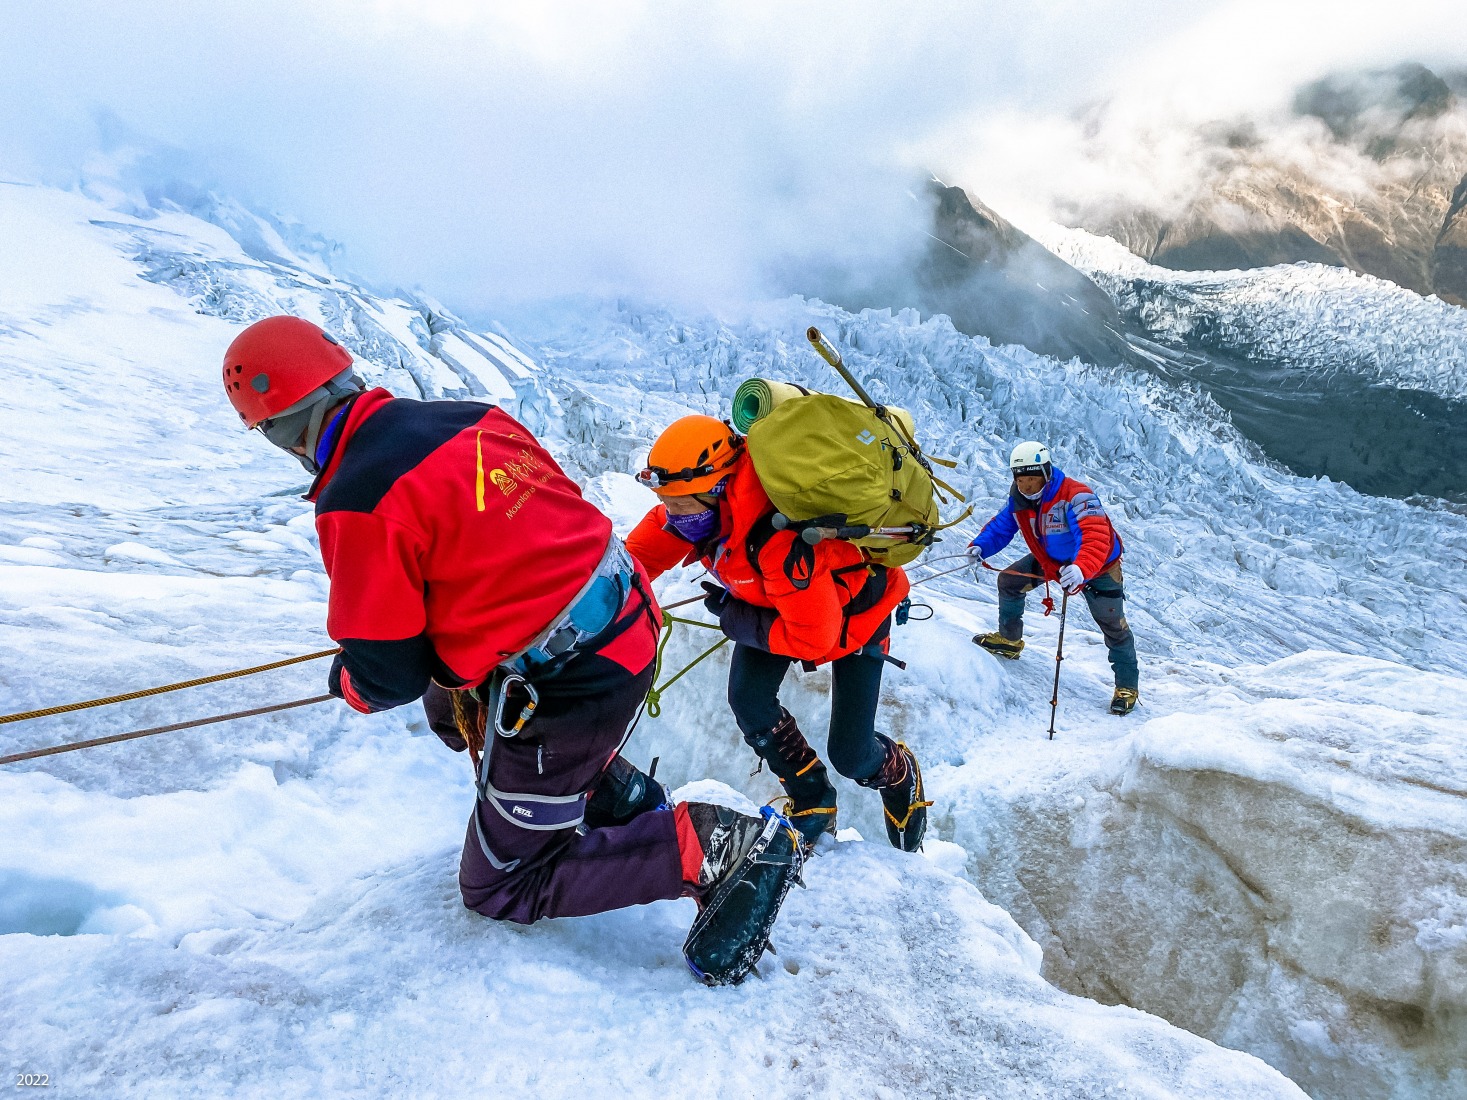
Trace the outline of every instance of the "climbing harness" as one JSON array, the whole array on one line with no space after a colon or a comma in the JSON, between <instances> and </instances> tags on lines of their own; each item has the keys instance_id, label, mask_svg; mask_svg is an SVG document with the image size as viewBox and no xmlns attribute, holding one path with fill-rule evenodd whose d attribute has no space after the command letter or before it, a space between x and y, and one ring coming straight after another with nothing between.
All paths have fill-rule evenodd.
<instances>
[{"instance_id":1,"label":"climbing harness","mask_svg":"<svg viewBox=\"0 0 1467 1100\"><path fill-rule=\"evenodd\" d=\"M450 690L454 721L467 746L480 797L488 797L488 754L486 747L490 725L498 736L510 739L521 734L533 717L539 703L539 692L523 674L500 666L481 687ZM653 673L654 685L660 672L674 621L710 629L720 629L717 625L670 615L669 610L701 602L706 598L698 594L662 608L660 633ZM644 711L656 719L661 713L661 693L699 662L728 641L724 638L660 686L651 689L625 735L622 744L629 738ZM507 720L509 694L518 687L527 699L512 720ZM584 640L560 651L559 656L571 655L586 644ZM631 572L629 586L643 592L640 576ZM604 632L610 628L609 624L592 637L598 644L605 644ZM626 619L627 627L636 621L635 616ZM625 607L624 596L617 611Z\"/></svg>"},{"instance_id":2,"label":"climbing harness","mask_svg":"<svg viewBox=\"0 0 1467 1100\"><path fill-rule=\"evenodd\" d=\"M634 588L641 587L635 561L620 539L613 535L591 577L561 615L557 617L526 646L517 653L504 655L503 666L520 675L533 674L539 679L555 673L579 651L608 643L616 635L606 636L617 620ZM629 628L636 619L628 616L621 629Z\"/></svg>"}]
</instances>

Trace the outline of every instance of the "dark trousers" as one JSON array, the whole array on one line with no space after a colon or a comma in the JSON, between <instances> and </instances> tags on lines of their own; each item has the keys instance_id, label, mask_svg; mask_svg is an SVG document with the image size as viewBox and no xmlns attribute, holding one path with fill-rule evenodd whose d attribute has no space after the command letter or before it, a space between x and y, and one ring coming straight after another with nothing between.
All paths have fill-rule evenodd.
<instances>
[{"instance_id":1,"label":"dark trousers","mask_svg":"<svg viewBox=\"0 0 1467 1100\"><path fill-rule=\"evenodd\" d=\"M577 818L585 803L575 800L590 791L617 750L651 683L651 667L597 695L557 699L554 679L539 685L541 705L519 738L497 737L491 723L487 743L489 785L502 796L477 799L461 856L459 882L465 906L492 918L526 924L545 917L579 916L682 896L683 882L673 811L660 809L644 813L622 826L583 830L573 821L562 828L535 822L541 808ZM431 724L452 723L448 694L435 686L424 700ZM524 809L529 822L516 816Z\"/></svg>"},{"instance_id":2,"label":"dark trousers","mask_svg":"<svg viewBox=\"0 0 1467 1100\"><path fill-rule=\"evenodd\" d=\"M876 738L875 721L884 664L881 658L853 653L832 663L832 705L826 759L843 776L859 781L872 778L885 762L885 749ZM737 723L747 742L771 732L784 715L778 698L779 687L795 659L736 644L731 662L727 696Z\"/></svg>"},{"instance_id":3,"label":"dark trousers","mask_svg":"<svg viewBox=\"0 0 1467 1100\"><path fill-rule=\"evenodd\" d=\"M1121 564L1119 560L1087 583L1082 592L1091 614L1103 634L1116 687L1137 690L1139 683L1139 673L1134 638L1124 613L1124 588ZM1001 571L997 579L999 602L999 633L1014 642L1022 638L1025 596L1043 581L1023 574L1040 574L1039 564L1031 553Z\"/></svg>"}]
</instances>

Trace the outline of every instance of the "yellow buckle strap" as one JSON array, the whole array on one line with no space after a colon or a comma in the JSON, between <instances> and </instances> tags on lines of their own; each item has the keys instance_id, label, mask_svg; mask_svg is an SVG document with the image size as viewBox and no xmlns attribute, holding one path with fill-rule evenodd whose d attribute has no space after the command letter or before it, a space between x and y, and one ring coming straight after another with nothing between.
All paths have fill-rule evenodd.
<instances>
[{"instance_id":1,"label":"yellow buckle strap","mask_svg":"<svg viewBox=\"0 0 1467 1100\"><path fill-rule=\"evenodd\" d=\"M929 808L935 803L923 798L925 790L921 775L920 768L917 764L915 756L904 742L897 742L897 746L908 755L915 780L912 801L903 818L899 820L883 805L884 816L899 831L905 831L915 810Z\"/></svg>"},{"instance_id":2,"label":"yellow buckle strap","mask_svg":"<svg viewBox=\"0 0 1467 1100\"><path fill-rule=\"evenodd\" d=\"M905 816L900 821L883 807L886 818L897 830L904 830L908 825L912 815L917 809L930 807L935 803L925 800L919 800L913 802L909 807Z\"/></svg>"}]
</instances>

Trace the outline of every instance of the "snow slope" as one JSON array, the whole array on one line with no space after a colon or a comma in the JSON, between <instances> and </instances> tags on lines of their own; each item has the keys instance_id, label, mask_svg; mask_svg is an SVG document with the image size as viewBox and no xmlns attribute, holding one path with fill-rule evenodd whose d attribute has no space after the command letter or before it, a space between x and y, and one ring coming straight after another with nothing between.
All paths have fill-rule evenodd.
<instances>
[{"instance_id":1,"label":"snow slope","mask_svg":"<svg viewBox=\"0 0 1467 1100\"><path fill-rule=\"evenodd\" d=\"M1315 373L1349 370L1392 385L1424 390L1450 399L1467 399L1467 309L1415 293L1380 278L1320 264L1304 263L1235 271L1177 271L1148 264L1112 239L1050 223L1029 229L1042 244L1098 282L1124 315L1158 340L1171 344L1196 342L1237 356L1282 362Z\"/></svg>"},{"instance_id":2,"label":"snow slope","mask_svg":"<svg viewBox=\"0 0 1467 1100\"><path fill-rule=\"evenodd\" d=\"M1010 919L959 878L876 845L846 843L818 862L783 913L777 963L739 989L711 992L692 984L677 950L693 910L689 901L521 928L488 922L462 909L454 873L457 848L444 847L343 880L283 929L208 926L175 938L0 936L5 971L25 978L8 996L3 1042L35 1067L49 1066L66 1093L274 1096L506 1094L521 1091L543 1096L611 1096L900 1095L1237 1097L1302 1095L1262 1064L1213 1046L1133 1010L1109 1009L1062 994L1037 976L1038 950ZM36 1011L55 992L57 977L87 976L64 1002ZM893 901L903 896L924 899L916 913Z\"/></svg>"},{"instance_id":3,"label":"snow slope","mask_svg":"<svg viewBox=\"0 0 1467 1100\"><path fill-rule=\"evenodd\" d=\"M1452 1023L1464 1009L1461 822L1441 809L1462 789L1464 725L1443 701L1460 694L1467 608L1440 574L1467 551L1467 521L1275 471L1194 391L984 344L911 314L851 314L793 299L713 319L607 302L515 321L520 340L473 331L428 300L380 299L318 270L256 255L181 210L120 212L79 195L0 185L0 463L0 711L104 694L322 648L325 590L297 468L240 430L213 387L220 351L244 320L286 308L331 323L376 376L406 395L491 393L538 430L624 530L649 503L629 476L659 425L687 410L720 411L737 382L756 372L831 385L800 333L812 320L834 337L875 392L913 408L937 451L959 458L980 510L999 495L1008 443L1037 434L1101 490L1122 528L1143 658L1143 710L1126 723L1107 718L1103 646L1083 615L1069 621L1059 739L1044 741L1054 622L1032 617L1033 659L1002 667L965 640L993 620L993 588L960 574L921 587L936 617L897 632L896 650L912 667L888 678L882 724L918 749L939 807L925 861L884 847L875 796L841 782L844 840L816 860L783 916L763 980L716 993L693 985L677 961L687 902L516 929L462 911L453 870L471 795L466 765L432 738L414 707L366 719L334 704L0 768L0 1049L16 1072L46 1072L71 1095L445 1093L534 1087L538 1093L723 1094L1074 1096L1299 1096L1275 1071L1130 1008L1102 1006L1047 986L1141 1007L1283 1067L1317 1096L1451 1095ZM628 752L667 779L729 800L775 794L721 708L723 653L668 692L661 719L643 721ZM0 729L0 752L320 693L321 666ZM1309 812L1319 849L1370 866L1370 891L1324 878L1356 907L1326 922L1288 831ZM786 701L821 744L829 673L795 675ZM1416 1031L1391 1033L1372 988L1405 966L1388 1002ZM668 648L673 669L709 643L681 629ZM695 587L688 570L664 585L671 599ZM1389 636L1400 664L1370 659ZM1373 856L1375 837L1393 839L1395 859Z\"/></svg>"}]
</instances>

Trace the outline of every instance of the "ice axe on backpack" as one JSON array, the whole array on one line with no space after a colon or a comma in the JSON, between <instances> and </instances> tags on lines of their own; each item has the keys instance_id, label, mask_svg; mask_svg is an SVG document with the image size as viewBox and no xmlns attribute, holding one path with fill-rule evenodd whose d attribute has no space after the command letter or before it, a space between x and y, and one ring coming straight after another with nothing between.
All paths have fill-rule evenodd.
<instances>
[{"instance_id":1,"label":"ice axe on backpack","mask_svg":"<svg viewBox=\"0 0 1467 1100\"><path fill-rule=\"evenodd\" d=\"M956 468L957 462L926 455L916 440L908 417L894 415L891 409L874 401L866 390L845 365L839 352L817 327L811 326L806 331L807 338L819 355L840 374L860 400L901 439L907 451L927 473L935 485L960 501L967 499L936 476L932 465L934 461L949 468ZM928 527L918 524L912 525L917 536L955 525L972 513L970 507L956 520ZM880 535L890 532L895 533L900 528L876 528L870 534ZM920 541L916 536L911 541Z\"/></svg>"},{"instance_id":2,"label":"ice axe on backpack","mask_svg":"<svg viewBox=\"0 0 1467 1100\"><path fill-rule=\"evenodd\" d=\"M886 406L877 404L845 365L839 352L816 327L810 326L806 333L807 338L819 355L840 374L862 402L899 435L914 457L931 475L932 471L930 462L914 439L911 433L898 417L894 417ZM946 463L952 467L956 463Z\"/></svg>"},{"instance_id":3,"label":"ice axe on backpack","mask_svg":"<svg viewBox=\"0 0 1467 1100\"><path fill-rule=\"evenodd\" d=\"M914 560L936 541L938 533L953 523L944 523L937 505L961 494L935 477L932 464L955 465L926 455L916 440L915 423L905 410L876 403L843 363L840 353L816 328L809 328L806 335L817 352L844 378L858 400L813 392L797 386L751 378L735 395L735 419L746 422L747 450L761 484L775 509L770 519L773 530L797 533L786 568L798 585L800 554L827 540L841 540L860 547L871 566L901 566Z\"/></svg>"}]
</instances>

